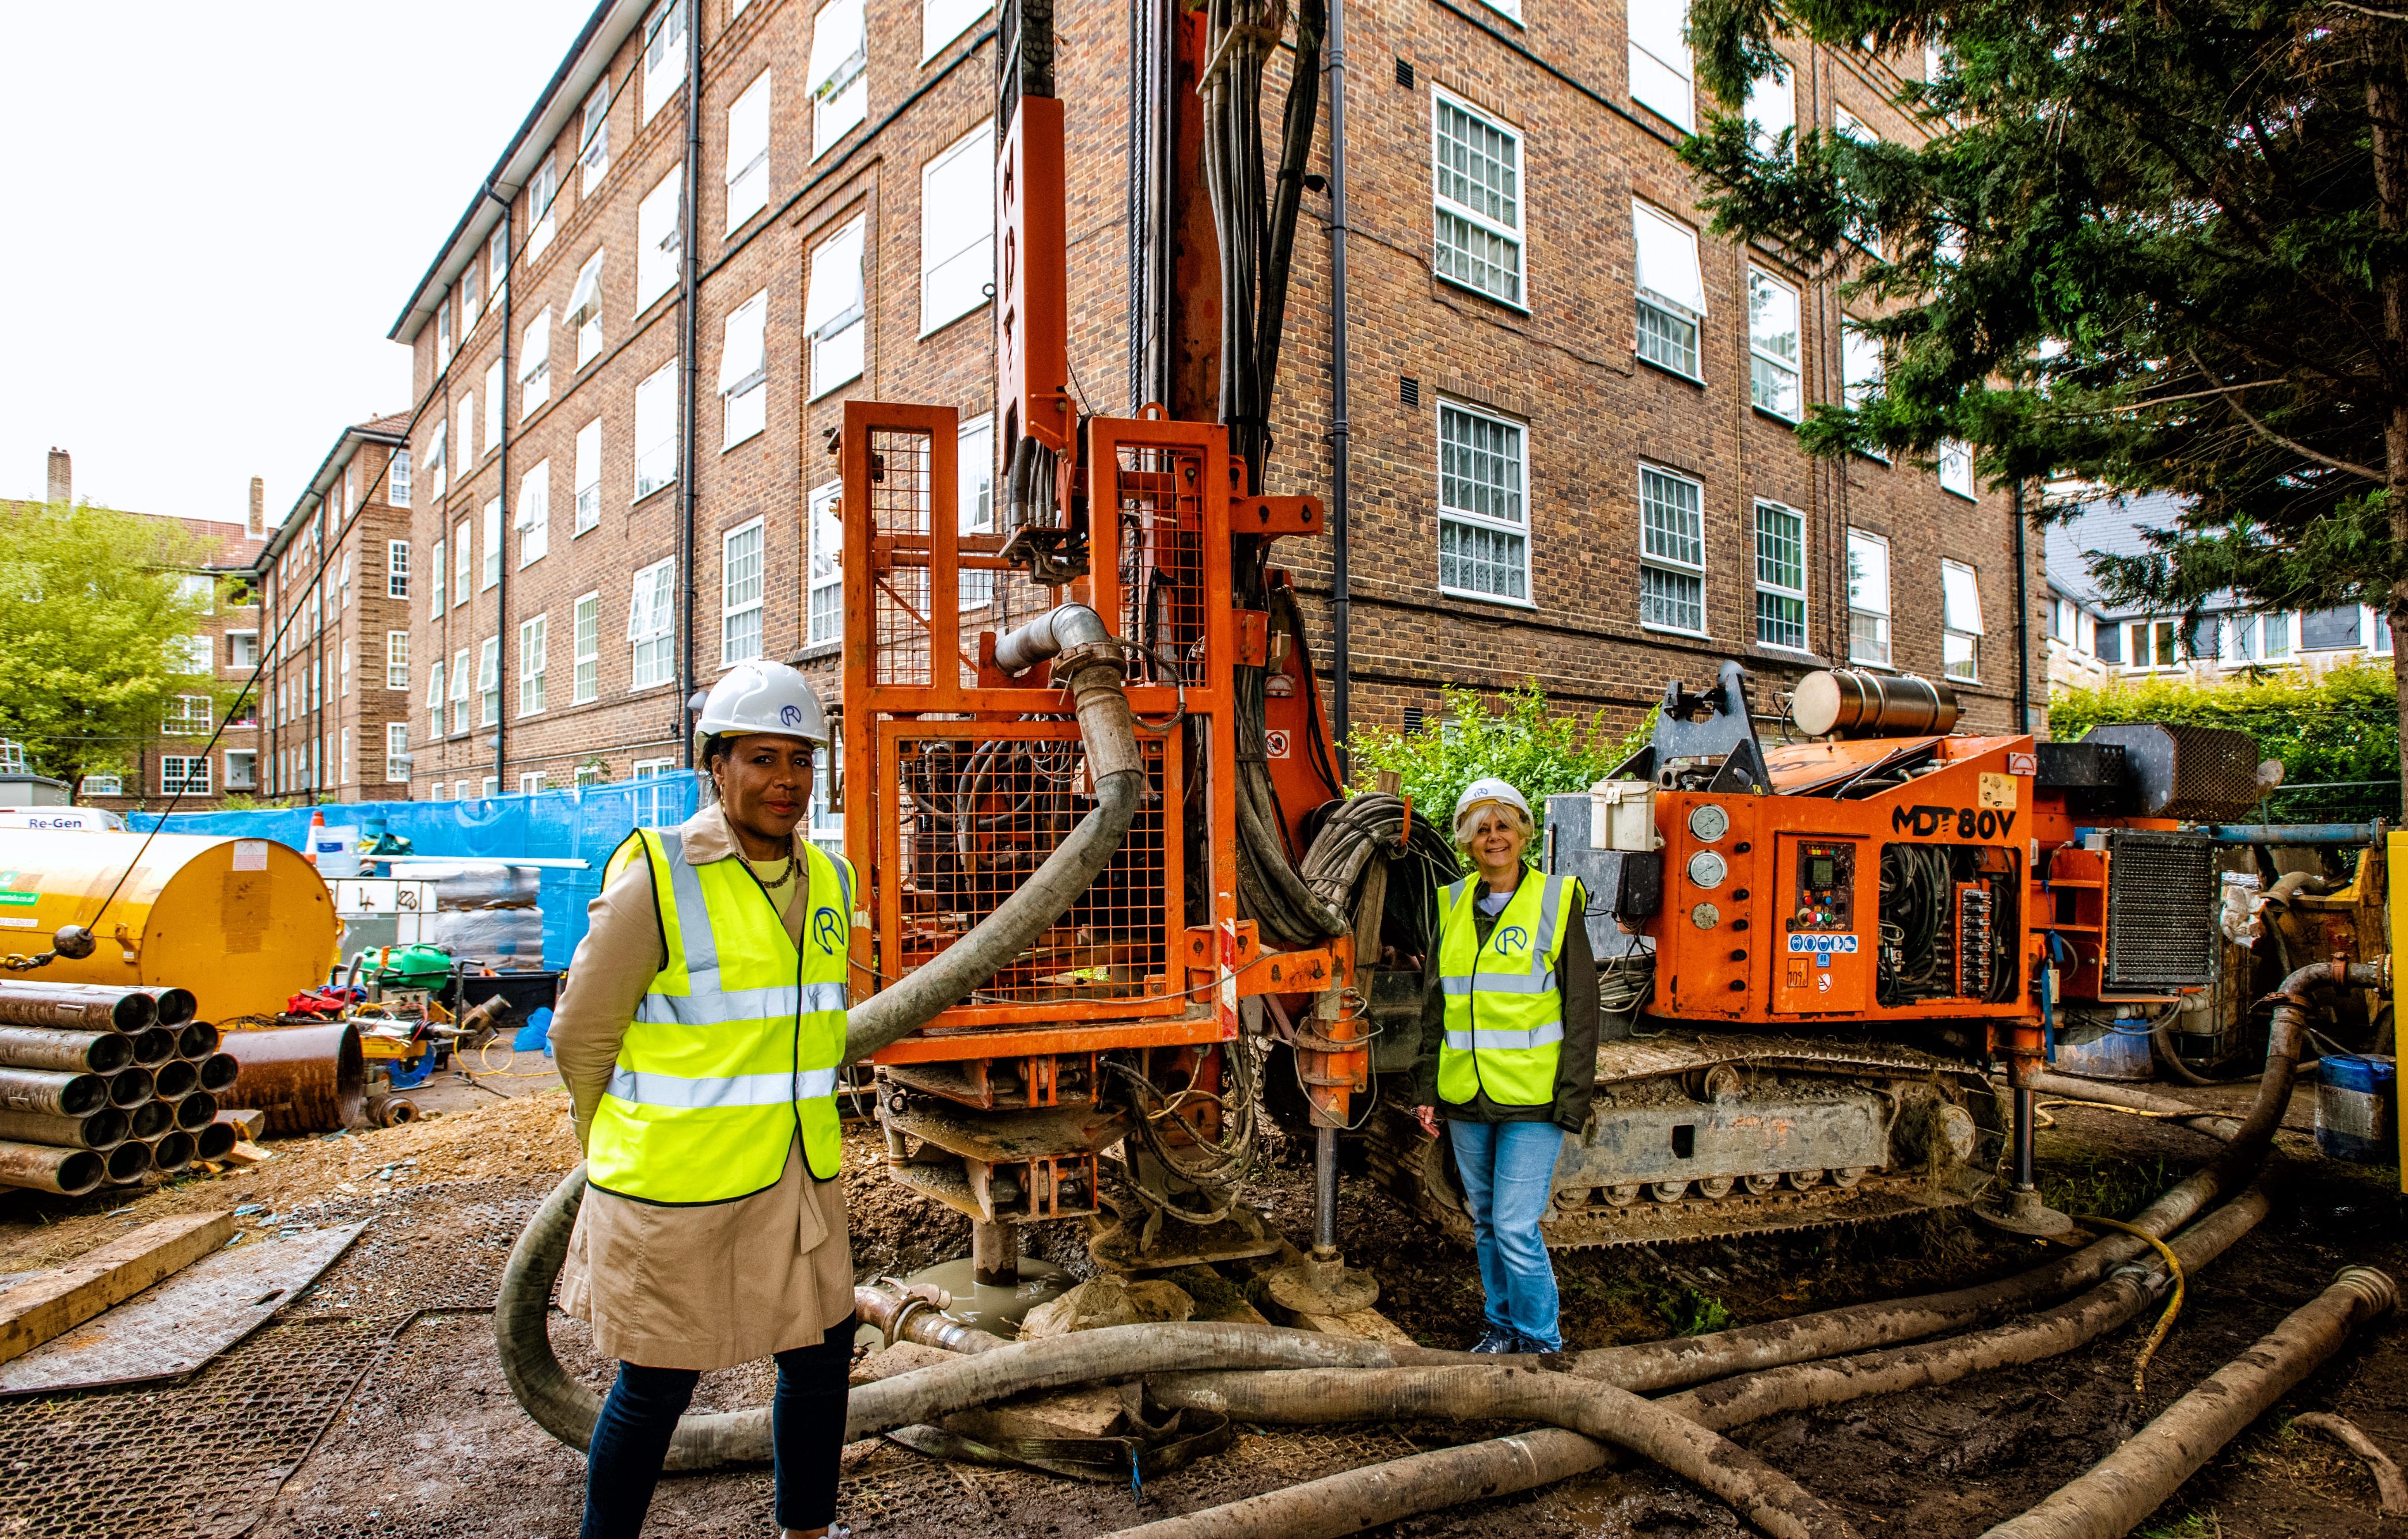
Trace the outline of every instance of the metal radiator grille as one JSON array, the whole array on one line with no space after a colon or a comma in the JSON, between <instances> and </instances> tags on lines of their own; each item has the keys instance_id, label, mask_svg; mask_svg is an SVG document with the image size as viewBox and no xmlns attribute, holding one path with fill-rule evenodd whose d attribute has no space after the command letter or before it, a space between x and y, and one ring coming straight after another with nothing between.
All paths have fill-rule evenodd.
<instances>
[{"instance_id":1,"label":"metal radiator grille","mask_svg":"<svg viewBox=\"0 0 2408 1539\"><path fill-rule=\"evenodd\" d=\"M2104 984L2110 992L2206 986L2214 981L2219 935L2214 920L2217 896L2214 847L2203 835L2123 830L2110 836L2107 953Z\"/></svg>"},{"instance_id":2,"label":"metal radiator grille","mask_svg":"<svg viewBox=\"0 0 2408 1539\"><path fill-rule=\"evenodd\" d=\"M1030 723L1015 729L985 728L975 734L900 734L896 736L900 948L898 976L921 965L988 916L1042 863L1094 804L1074 726ZM1168 931L1181 886L1166 837L1166 807L1178 805L1175 787L1166 795L1164 740L1145 739L1150 792L1111 862L1087 892L1054 927L945 1020L969 1025L980 1007L1135 1000L1160 995L1168 1006Z\"/></svg>"}]
</instances>

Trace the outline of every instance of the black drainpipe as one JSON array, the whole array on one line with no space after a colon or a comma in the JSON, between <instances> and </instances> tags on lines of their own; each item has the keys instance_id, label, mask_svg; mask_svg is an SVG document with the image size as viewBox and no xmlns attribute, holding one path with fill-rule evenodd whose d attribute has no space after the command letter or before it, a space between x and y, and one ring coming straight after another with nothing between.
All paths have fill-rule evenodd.
<instances>
[{"instance_id":1,"label":"black drainpipe","mask_svg":"<svg viewBox=\"0 0 2408 1539\"><path fill-rule=\"evenodd\" d=\"M2028 556L2024 482L2018 477L2011 487L2011 510L2014 522L2013 547L2014 566L2015 622L2014 634L2017 647L2016 732L2028 733L2031 729L2030 676L2028 640Z\"/></svg>"},{"instance_id":2,"label":"black drainpipe","mask_svg":"<svg viewBox=\"0 0 2408 1539\"><path fill-rule=\"evenodd\" d=\"M681 537L679 568L682 591L678 718L683 764L695 768L694 720L695 611L696 505L697 302L699 277L697 255L702 50L700 7L687 0L688 52L685 101L686 130L681 217L681 414L680 447Z\"/></svg>"},{"instance_id":3,"label":"black drainpipe","mask_svg":"<svg viewBox=\"0 0 2408 1539\"><path fill-rule=\"evenodd\" d=\"M515 513L509 489L509 447L514 418L509 405L512 384L512 318L516 286L510 251L512 197L502 196L489 182L485 192L501 206L500 229L504 260L501 323L501 405L497 466L497 494L501 509L497 536L499 561L495 603L498 709L494 731L494 762L496 795L508 792L506 771L506 732L510 710L511 644L508 600L510 570L509 537L515 527ZM495 276L488 272L489 287Z\"/></svg>"},{"instance_id":4,"label":"black drainpipe","mask_svg":"<svg viewBox=\"0 0 2408 1539\"><path fill-rule=\"evenodd\" d=\"M1330 114L1331 262L1331 430L1332 469L1330 523L1333 539L1333 638L1332 684L1334 732L1340 776L1349 775L1348 740L1351 731L1351 616L1348 481L1350 457L1348 386L1347 235L1345 154L1345 50L1342 23L1342 0L1329 0L1327 10L1327 84Z\"/></svg>"}]
</instances>

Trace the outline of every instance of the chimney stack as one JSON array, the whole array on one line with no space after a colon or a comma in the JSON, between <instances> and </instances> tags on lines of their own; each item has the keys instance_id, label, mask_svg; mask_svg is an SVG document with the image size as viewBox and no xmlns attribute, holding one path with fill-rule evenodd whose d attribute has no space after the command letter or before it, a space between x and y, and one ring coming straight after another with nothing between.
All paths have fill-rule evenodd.
<instances>
[{"instance_id":1,"label":"chimney stack","mask_svg":"<svg viewBox=\"0 0 2408 1539\"><path fill-rule=\"evenodd\" d=\"M264 478L255 476L251 480L247 531L252 538L264 538L265 534L264 520Z\"/></svg>"},{"instance_id":2,"label":"chimney stack","mask_svg":"<svg viewBox=\"0 0 2408 1539\"><path fill-rule=\"evenodd\" d=\"M47 500L54 505L72 502L72 483L71 458L68 452L53 446L49 451L48 463Z\"/></svg>"}]
</instances>

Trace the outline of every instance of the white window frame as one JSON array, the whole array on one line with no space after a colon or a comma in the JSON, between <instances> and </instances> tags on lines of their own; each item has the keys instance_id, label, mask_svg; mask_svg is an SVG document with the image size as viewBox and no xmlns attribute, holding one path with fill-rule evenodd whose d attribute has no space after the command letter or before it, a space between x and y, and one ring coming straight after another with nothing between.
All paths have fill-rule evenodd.
<instances>
[{"instance_id":1,"label":"white window frame","mask_svg":"<svg viewBox=\"0 0 2408 1539\"><path fill-rule=\"evenodd\" d=\"M213 703L208 695L176 695L168 701L169 712L163 715L163 735L206 735L213 727Z\"/></svg>"},{"instance_id":2,"label":"white window frame","mask_svg":"<svg viewBox=\"0 0 2408 1539\"><path fill-rule=\"evenodd\" d=\"M810 349L810 400L817 400L860 378L866 370L867 310L866 211L835 229L812 249L803 327Z\"/></svg>"},{"instance_id":3,"label":"white window frame","mask_svg":"<svg viewBox=\"0 0 2408 1539\"><path fill-rule=\"evenodd\" d=\"M546 705L545 680L548 658L548 617L547 613L537 615L520 623L518 640L519 685L518 717L522 719L541 714Z\"/></svg>"},{"instance_id":4,"label":"white window frame","mask_svg":"<svg viewBox=\"0 0 2408 1539\"><path fill-rule=\"evenodd\" d=\"M1794 138L1797 129L1795 73L1784 61L1764 75L1751 81L1742 113L1749 126L1751 146L1756 153L1770 160L1788 161L1794 158ZM1784 132L1792 135L1791 145L1784 147L1781 138Z\"/></svg>"},{"instance_id":5,"label":"white window frame","mask_svg":"<svg viewBox=\"0 0 2408 1539\"><path fill-rule=\"evenodd\" d=\"M521 395L520 420L524 421L550 400L552 380L551 357L552 328L552 311L548 304L523 330L520 375Z\"/></svg>"},{"instance_id":6,"label":"white window frame","mask_svg":"<svg viewBox=\"0 0 2408 1539\"><path fill-rule=\"evenodd\" d=\"M447 562L449 551L449 538L436 540L432 553L430 594L432 617L439 619L447 606Z\"/></svg>"},{"instance_id":7,"label":"white window frame","mask_svg":"<svg viewBox=\"0 0 2408 1539\"><path fill-rule=\"evenodd\" d=\"M224 753L224 788L227 791L258 790L258 749L226 749Z\"/></svg>"},{"instance_id":8,"label":"white window frame","mask_svg":"<svg viewBox=\"0 0 2408 1539\"><path fill-rule=\"evenodd\" d=\"M1805 512L1772 499L1759 498L1754 500L1753 543L1755 606L1755 641L1763 648L1806 654L1811 652L1811 607L1809 604L1810 538ZM1767 561L1767 514L1794 522L1797 551L1795 586L1779 581L1778 556ZM1777 641L1767 634L1770 627L1794 624L1798 640ZM1795 619L1776 619L1767 614L1768 600L1776 606L1795 605ZM1788 537L1775 532L1770 537L1777 540Z\"/></svg>"},{"instance_id":9,"label":"white window frame","mask_svg":"<svg viewBox=\"0 0 2408 1539\"><path fill-rule=\"evenodd\" d=\"M455 652L452 662L450 698L452 708L450 734L455 736L468 732L472 677L469 648L462 648Z\"/></svg>"},{"instance_id":10,"label":"white window frame","mask_svg":"<svg viewBox=\"0 0 2408 1539\"><path fill-rule=\"evenodd\" d=\"M1941 439L1935 447L1935 471L1942 490L1971 502L1979 502L1972 447L1961 439Z\"/></svg>"},{"instance_id":11,"label":"white window frame","mask_svg":"<svg viewBox=\"0 0 2408 1539\"><path fill-rule=\"evenodd\" d=\"M837 518L842 482L831 481L810 490L808 509L810 538L807 583L807 646L815 647L838 644L844 635L841 525Z\"/></svg>"},{"instance_id":12,"label":"white window frame","mask_svg":"<svg viewBox=\"0 0 2408 1539\"><path fill-rule=\"evenodd\" d=\"M438 653L431 662L429 670L430 683L426 703L431 718L430 737L438 740L445 735L444 710L446 696L447 672L445 659Z\"/></svg>"},{"instance_id":13,"label":"white window frame","mask_svg":"<svg viewBox=\"0 0 2408 1539\"><path fill-rule=\"evenodd\" d=\"M79 783L79 794L90 796L123 796L122 777L115 775L85 775Z\"/></svg>"},{"instance_id":14,"label":"white window frame","mask_svg":"<svg viewBox=\"0 0 2408 1539\"><path fill-rule=\"evenodd\" d=\"M767 292L764 288L730 311L724 320L721 363L717 384L723 417L723 452L761 434L766 429L767 368L766 346Z\"/></svg>"},{"instance_id":15,"label":"white window frame","mask_svg":"<svg viewBox=\"0 0 2408 1539\"><path fill-rule=\"evenodd\" d=\"M211 762L206 755L163 755L161 759L161 794L212 795Z\"/></svg>"},{"instance_id":16,"label":"white window frame","mask_svg":"<svg viewBox=\"0 0 2408 1539\"><path fill-rule=\"evenodd\" d=\"M765 519L756 518L724 532L722 538L722 668L763 656L767 556Z\"/></svg>"},{"instance_id":17,"label":"white window frame","mask_svg":"<svg viewBox=\"0 0 2408 1539\"><path fill-rule=\"evenodd\" d=\"M497 726L501 720L501 639L499 634L484 638L480 644L476 678L479 707L477 720L480 728Z\"/></svg>"},{"instance_id":18,"label":"white window frame","mask_svg":"<svg viewBox=\"0 0 2408 1539\"><path fill-rule=\"evenodd\" d=\"M452 296L449 292L438 301L436 314L435 367L438 375L447 367L453 350Z\"/></svg>"},{"instance_id":19,"label":"white window frame","mask_svg":"<svg viewBox=\"0 0 2408 1539\"><path fill-rule=\"evenodd\" d=\"M934 59L946 46L964 34L993 8L993 0L922 0L923 45L921 62L924 65Z\"/></svg>"},{"instance_id":20,"label":"white window frame","mask_svg":"<svg viewBox=\"0 0 2408 1539\"><path fill-rule=\"evenodd\" d=\"M630 693L671 684L674 678L675 577L674 558L665 558L637 572L631 589L628 637L631 648Z\"/></svg>"},{"instance_id":21,"label":"white window frame","mask_svg":"<svg viewBox=\"0 0 2408 1539\"><path fill-rule=\"evenodd\" d=\"M1696 229L1650 203L1633 199L1635 326L1633 353L1644 362L1692 380L1702 380L1701 324L1708 312ZM1666 348L1684 356L1677 358L1661 355ZM1652 264L1648 254L1652 244L1656 254Z\"/></svg>"},{"instance_id":22,"label":"white window frame","mask_svg":"<svg viewBox=\"0 0 2408 1539\"><path fill-rule=\"evenodd\" d=\"M438 503L448 488L447 452L449 434L449 421L437 420L429 442L425 469L429 495Z\"/></svg>"},{"instance_id":23,"label":"white window frame","mask_svg":"<svg viewBox=\"0 0 2408 1539\"><path fill-rule=\"evenodd\" d=\"M386 689L394 691L407 691L408 687L410 632L405 629L386 631Z\"/></svg>"},{"instance_id":24,"label":"white window frame","mask_svg":"<svg viewBox=\"0 0 2408 1539\"><path fill-rule=\"evenodd\" d=\"M538 771L523 771L519 777L519 794L525 795L542 793L550 789L548 772Z\"/></svg>"},{"instance_id":25,"label":"white window frame","mask_svg":"<svg viewBox=\"0 0 2408 1539\"><path fill-rule=\"evenodd\" d=\"M207 634L193 634L180 637L182 657L178 672L188 675L209 675L216 671L216 651L214 639Z\"/></svg>"},{"instance_id":26,"label":"white window frame","mask_svg":"<svg viewBox=\"0 0 2408 1539\"><path fill-rule=\"evenodd\" d=\"M482 509L480 533L481 544L479 586L479 591L490 591L499 585L503 570L503 505L501 497L497 494L486 502Z\"/></svg>"},{"instance_id":27,"label":"white window frame","mask_svg":"<svg viewBox=\"0 0 2408 1539\"><path fill-rule=\"evenodd\" d=\"M682 164L671 165L641 200L638 210L635 314L639 316L679 286L682 234Z\"/></svg>"},{"instance_id":28,"label":"white window frame","mask_svg":"<svg viewBox=\"0 0 2408 1539\"><path fill-rule=\"evenodd\" d=\"M602 420L597 416L580 429L576 438L573 463L575 478L573 539L599 526L601 515L600 494Z\"/></svg>"},{"instance_id":29,"label":"white window frame","mask_svg":"<svg viewBox=\"0 0 2408 1539\"><path fill-rule=\"evenodd\" d=\"M960 423L957 432L957 528L962 535L993 535L996 531L994 492L995 458L995 419L991 412ZM995 575L992 571L962 569L957 574L957 598L961 608L985 607L992 603Z\"/></svg>"},{"instance_id":30,"label":"white window frame","mask_svg":"<svg viewBox=\"0 0 2408 1539\"><path fill-rule=\"evenodd\" d=\"M1881 339L1859 330L1855 319L1843 316L1842 329L1842 403L1850 410L1862 410L1867 402L1883 389L1885 379L1885 362ZM1886 464L1889 457L1877 447L1865 447L1857 451L1866 457Z\"/></svg>"},{"instance_id":31,"label":"white window frame","mask_svg":"<svg viewBox=\"0 0 2408 1539\"><path fill-rule=\"evenodd\" d=\"M232 671L248 672L257 668L260 661L259 634L256 630L231 630L224 633L227 656L226 667Z\"/></svg>"},{"instance_id":32,"label":"white window frame","mask_svg":"<svg viewBox=\"0 0 2408 1539\"><path fill-rule=\"evenodd\" d=\"M1533 609L1529 481L1529 430L1524 421L1442 395L1436 402L1435 422L1439 462L1435 464L1439 534L1439 588L1441 592L1477 602ZM1446 551L1450 525L1459 532L1458 537L1485 535L1520 542L1519 593L1501 592L1448 583L1445 579ZM1447 468L1450 452L1478 455L1487 451L1449 442L1447 426L1450 414L1472 424L1483 423L1512 433L1516 445L1514 485L1489 484L1468 473L1450 477ZM1462 500L1450 503L1447 491L1450 479L1487 490L1492 495L1501 491L1519 510L1518 518L1484 510ZM1458 563L1475 560L1459 554Z\"/></svg>"},{"instance_id":33,"label":"white window frame","mask_svg":"<svg viewBox=\"0 0 2408 1539\"><path fill-rule=\"evenodd\" d=\"M407 721L386 722L384 727L385 742L384 755L385 768L385 782L389 784L407 784L410 778L411 762L408 745L408 726Z\"/></svg>"},{"instance_id":34,"label":"white window frame","mask_svg":"<svg viewBox=\"0 0 2408 1539\"><path fill-rule=\"evenodd\" d=\"M1526 148L1523 131L1458 95L1433 85L1430 121L1433 212L1433 270L1440 280L1527 314L1529 306L1526 234L1528 186ZM1505 168L1513 184L1504 196L1510 205L1510 222L1490 211L1447 194L1450 175L1469 180L1449 168L1451 140L1442 129L1450 110L1503 138L1511 147L1512 164ZM1451 220L1468 227L1471 243L1485 235L1510 254L1511 267L1462 240L1449 240ZM1479 265L1493 267L1506 275L1512 292L1500 292L1472 276Z\"/></svg>"},{"instance_id":35,"label":"white window frame","mask_svg":"<svg viewBox=\"0 0 2408 1539\"><path fill-rule=\"evenodd\" d=\"M572 606L572 641L573 652L572 704L581 705L594 702L599 698L599 621L600 591L596 590L579 596Z\"/></svg>"},{"instance_id":36,"label":"white window frame","mask_svg":"<svg viewBox=\"0 0 2408 1539\"><path fill-rule=\"evenodd\" d=\"M995 273L994 121L990 118L927 160L921 172L920 336L924 337L990 303Z\"/></svg>"},{"instance_id":37,"label":"white window frame","mask_svg":"<svg viewBox=\"0 0 2408 1539\"><path fill-rule=\"evenodd\" d=\"M1751 264L1748 269L1748 300L1751 401L1756 409L1794 425L1802 414L1802 308L1799 289ZM1765 314L1785 301L1788 309L1787 353L1781 351L1781 335L1765 323Z\"/></svg>"},{"instance_id":38,"label":"white window frame","mask_svg":"<svg viewBox=\"0 0 2408 1539\"><path fill-rule=\"evenodd\" d=\"M411 506L411 453L407 446L394 448L388 458L384 501L391 506L406 508Z\"/></svg>"},{"instance_id":39,"label":"white window frame","mask_svg":"<svg viewBox=\"0 0 2408 1539\"><path fill-rule=\"evenodd\" d=\"M498 451L504 432L506 393L502 361L497 355L487 368L485 378L486 392L482 449L484 454L489 456Z\"/></svg>"},{"instance_id":40,"label":"white window frame","mask_svg":"<svg viewBox=\"0 0 2408 1539\"><path fill-rule=\"evenodd\" d=\"M1638 468L1636 497L1639 509L1640 614L1642 629L1671 634L1700 636L1711 634L1706 585L1706 528L1703 483L1698 479L1659 464L1642 463ZM1648 619L1650 605L1660 601L1646 589L1647 574L1652 570L1671 580L1695 582L1698 622L1694 629L1666 620ZM1694 531L1651 526L1648 520L1648 486L1651 476L1663 484L1688 487L1695 495ZM1683 545L1694 542L1695 556L1684 553Z\"/></svg>"},{"instance_id":41,"label":"white window frame","mask_svg":"<svg viewBox=\"0 0 2408 1539\"><path fill-rule=\"evenodd\" d=\"M523 569L548 554L550 520L549 511L550 462L547 458L530 468L522 478L514 525L519 534L518 568Z\"/></svg>"},{"instance_id":42,"label":"white window frame","mask_svg":"<svg viewBox=\"0 0 2408 1539\"><path fill-rule=\"evenodd\" d=\"M591 198L597 183L607 175L610 163L609 123L609 112L612 97L612 84L607 73L589 94L581 109L579 160L580 198Z\"/></svg>"},{"instance_id":43,"label":"white window frame","mask_svg":"<svg viewBox=\"0 0 2408 1539\"><path fill-rule=\"evenodd\" d=\"M530 227L524 254L531 263L547 249L554 236L557 228L554 209L560 187L555 155L547 154L529 180L527 197Z\"/></svg>"},{"instance_id":44,"label":"white window frame","mask_svg":"<svg viewBox=\"0 0 2408 1539\"><path fill-rule=\"evenodd\" d=\"M680 361L673 358L638 382L635 393L636 449L635 504L676 484L678 469L678 418L677 378Z\"/></svg>"},{"instance_id":45,"label":"white window frame","mask_svg":"<svg viewBox=\"0 0 2408 1539\"><path fill-rule=\"evenodd\" d=\"M488 237L486 263L489 283L488 308L499 314L507 309L507 292L512 268L511 256L509 247L509 223L507 215L494 225Z\"/></svg>"},{"instance_id":46,"label":"white window frame","mask_svg":"<svg viewBox=\"0 0 2408 1539\"><path fill-rule=\"evenodd\" d=\"M1895 653L1891 624L1893 606L1891 578L1892 552L1888 538L1873 532L1851 527L1846 532L1848 569L1849 631L1848 653L1851 663L1893 669ZM1878 595L1871 593L1869 572L1860 580L1858 555L1878 550L1880 564ZM1867 622L1863 628L1878 638L1879 655L1859 647L1859 619Z\"/></svg>"},{"instance_id":47,"label":"white window frame","mask_svg":"<svg viewBox=\"0 0 2408 1539\"><path fill-rule=\"evenodd\" d=\"M1979 594L1979 575L1975 568L1966 563L1942 559L1943 676L1954 681L1979 683L1980 639L1984 634ZM2177 628L2176 657L2183 640ZM1963 594L1958 593L1958 577L1962 580Z\"/></svg>"},{"instance_id":48,"label":"white window frame","mask_svg":"<svg viewBox=\"0 0 2408 1539\"><path fill-rule=\"evenodd\" d=\"M824 154L867 118L867 25L864 0L827 0L814 13L806 90L813 104L813 160Z\"/></svg>"},{"instance_id":49,"label":"white window frame","mask_svg":"<svg viewBox=\"0 0 2408 1539\"><path fill-rule=\"evenodd\" d=\"M1684 34L1687 8L1686 0L1628 0L1626 11L1629 93L1633 102L1645 107L1688 134L1697 132L1693 57Z\"/></svg>"},{"instance_id":50,"label":"white window frame","mask_svg":"<svg viewBox=\"0 0 2408 1539\"><path fill-rule=\"evenodd\" d=\"M640 62L639 126L649 125L685 78L688 50L687 28L691 23L686 7L687 0L666 0L646 20Z\"/></svg>"},{"instance_id":51,"label":"white window frame","mask_svg":"<svg viewBox=\"0 0 2408 1539\"><path fill-rule=\"evenodd\" d=\"M1866 122L1846 107L1834 104L1834 131L1836 135L1864 145L1875 145L1882 141ZM1846 234L1869 254L1878 260L1885 254L1879 231L1860 225L1852 225Z\"/></svg>"},{"instance_id":52,"label":"white window frame","mask_svg":"<svg viewBox=\"0 0 2408 1539\"><path fill-rule=\"evenodd\" d=\"M773 71L765 67L751 85L728 106L725 116L726 164L724 176L725 197L725 232L732 234L768 205L770 190L770 156Z\"/></svg>"},{"instance_id":53,"label":"white window frame","mask_svg":"<svg viewBox=\"0 0 2408 1539\"><path fill-rule=\"evenodd\" d=\"M410 541L404 539L388 539L387 581L386 597L406 600L409 597L409 565Z\"/></svg>"},{"instance_id":54,"label":"white window frame","mask_svg":"<svg viewBox=\"0 0 2408 1539\"><path fill-rule=\"evenodd\" d=\"M580 269L572 289L566 319L575 335L577 368L580 370L601 353L604 340L601 279L608 249L598 246Z\"/></svg>"}]
</instances>

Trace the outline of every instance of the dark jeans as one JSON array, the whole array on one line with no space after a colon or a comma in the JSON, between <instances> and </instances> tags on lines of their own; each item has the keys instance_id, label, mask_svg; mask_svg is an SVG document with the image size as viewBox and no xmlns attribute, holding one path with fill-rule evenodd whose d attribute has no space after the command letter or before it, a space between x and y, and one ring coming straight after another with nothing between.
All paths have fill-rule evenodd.
<instances>
[{"instance_id":1,"label":"dark jeans","mask_svg":"<svg viewBox=\"0 0 2408 1539\"><path fill-rule=\"evenodd\" d=\"M819 1345L777 1353L778 1381L772 1408L775 1471L774 1519L783 1529L805 1530L829 1525L834 1518L839 1453L844 1442L853 1331L849 1319L831 1330ZM679 1418L687 1408L700 1375L695 1370L649 1367L624 1361L597 1419L589 1453L588 1492L580 1539L638 1539Z\"/></svg>"}]
</instances>

